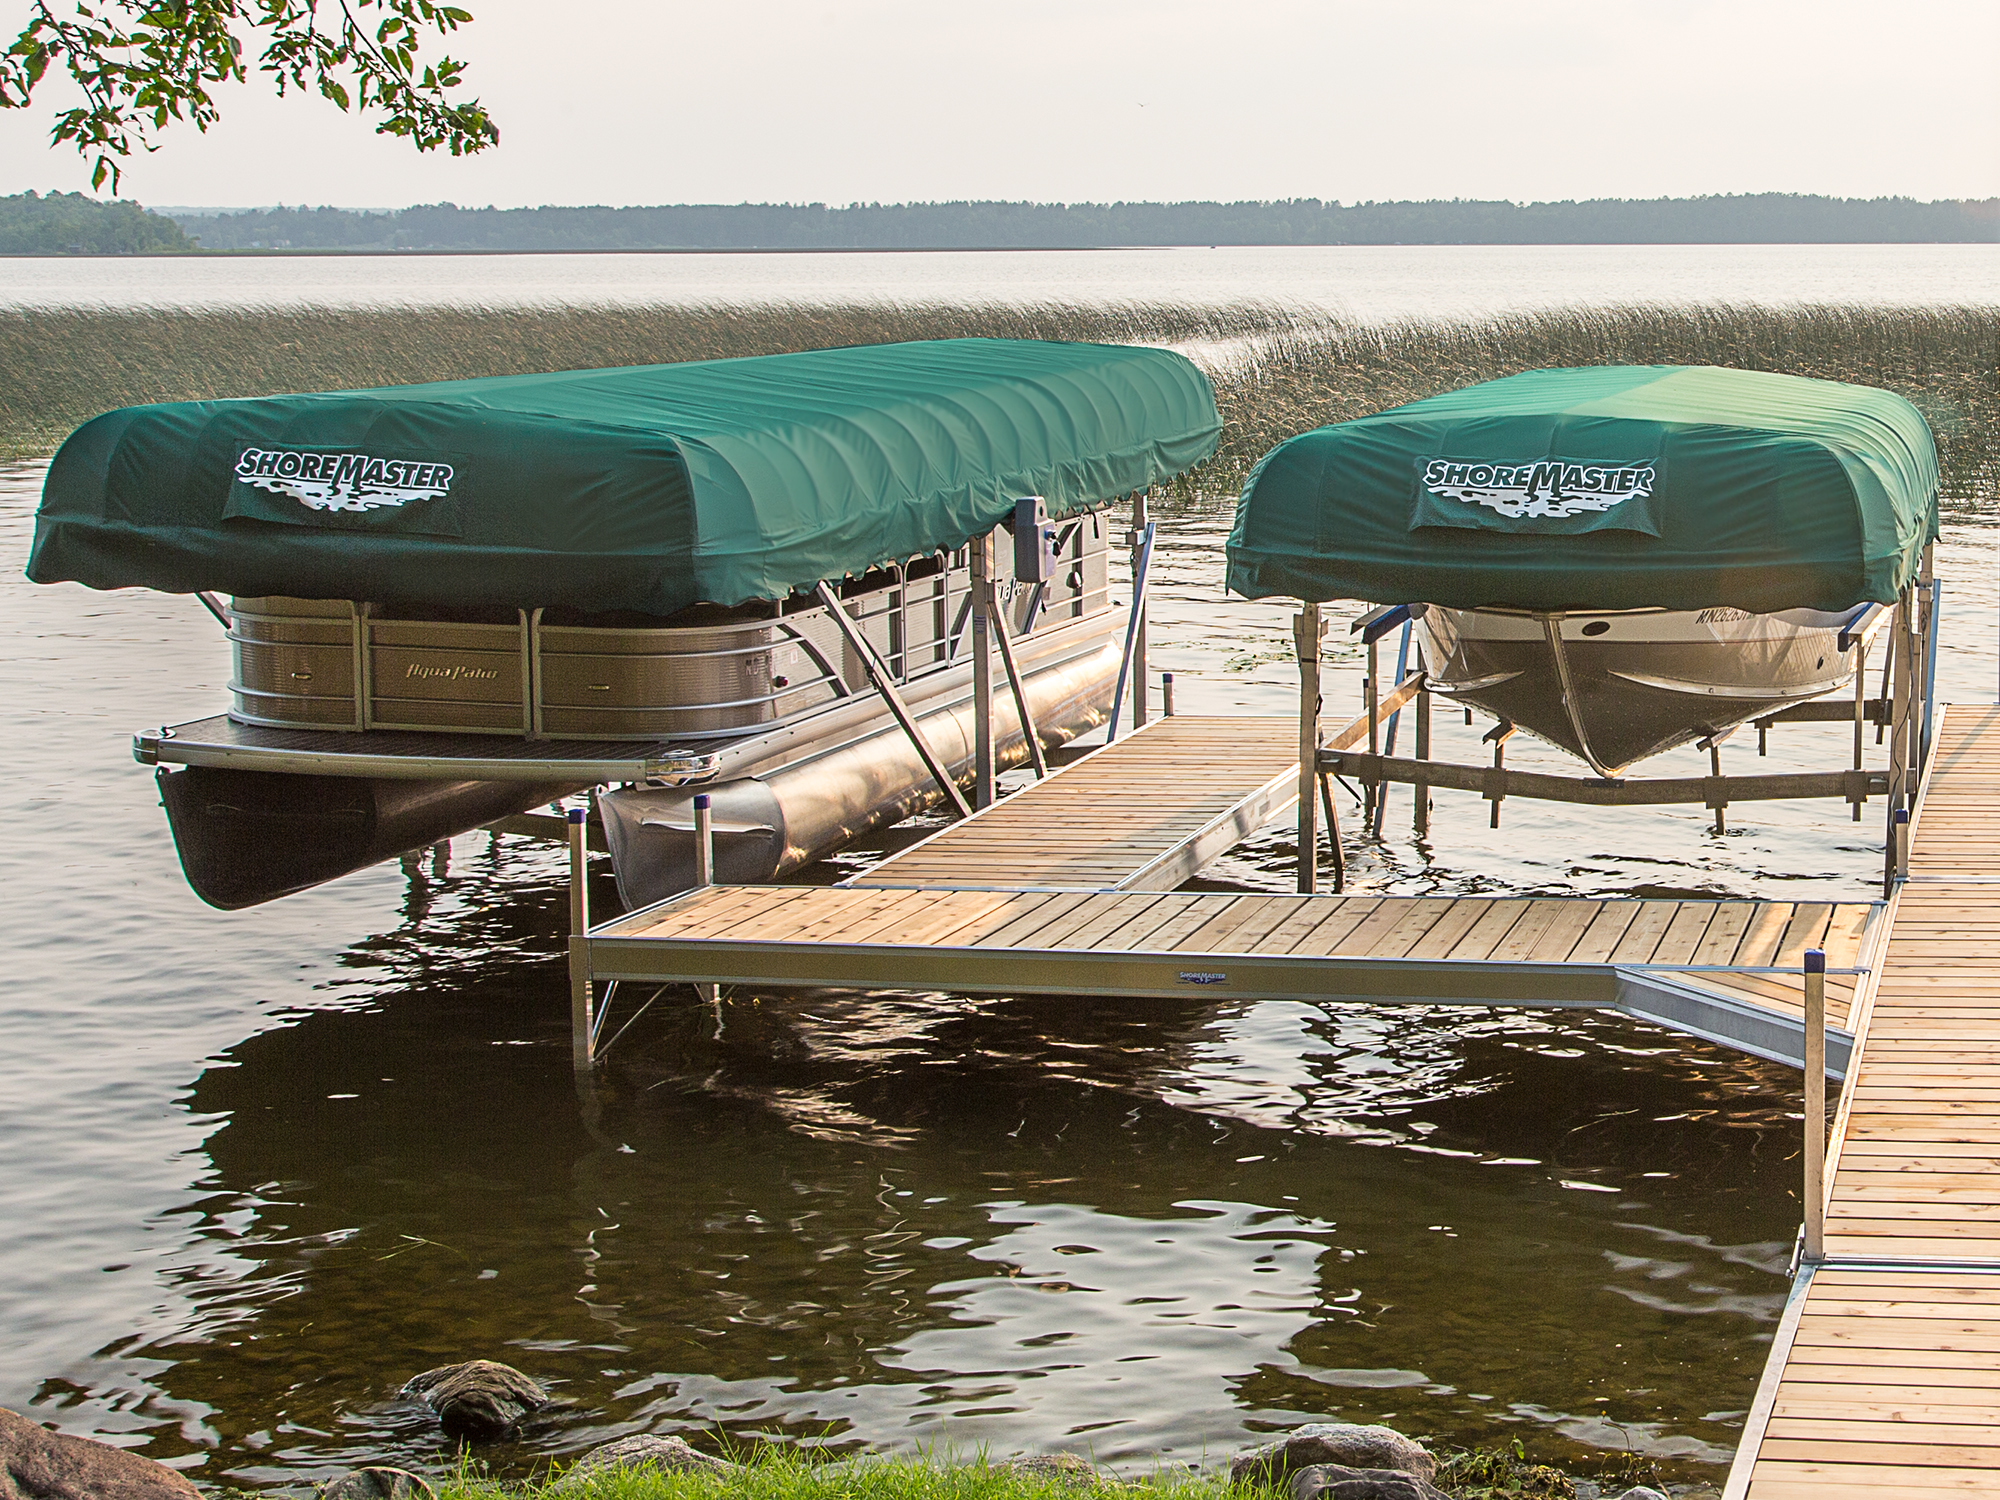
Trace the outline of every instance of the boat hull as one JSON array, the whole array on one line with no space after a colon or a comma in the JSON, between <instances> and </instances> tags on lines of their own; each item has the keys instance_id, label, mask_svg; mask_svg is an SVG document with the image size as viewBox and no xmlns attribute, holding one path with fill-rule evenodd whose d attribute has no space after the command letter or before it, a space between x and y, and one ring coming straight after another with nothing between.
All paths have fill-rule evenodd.
<instances>
[{"instance_id":1,"label":"boat hull","mask_svg":"<svg viewBox=\"0 0 2000 1500\"><path fill-rule=\"evenodd\" d=\"M1856 657L1839 649L1839 634L1850 615L1800 611L1760 615L1732 609L1549 614L1427 607L1415 622L1433 689L1510 722L1579 758L1605 776L1677 746L1717 735L1751 720L1852 684Z\"/></svg>"},{"instance_id":2,"label":"boat hull","mask_svg":"<svg viewBox=\"0 0 2000 1500\"><path fill-rule=\"evenodd\" d=\"M159 776L162 797L186 880L202 901L224 910L239 910L300 891L577 791L575 783L449 781L302 775L194 766Z\"/></svg>"}]
</instances>

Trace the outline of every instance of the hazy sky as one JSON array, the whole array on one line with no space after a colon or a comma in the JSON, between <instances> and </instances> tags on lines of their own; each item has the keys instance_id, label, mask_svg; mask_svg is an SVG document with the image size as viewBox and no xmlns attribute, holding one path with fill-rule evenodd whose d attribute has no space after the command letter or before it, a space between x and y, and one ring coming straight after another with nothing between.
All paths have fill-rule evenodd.
<instances>
[{"instance_id":1,"label":"hazy sky","mask_svg":"<svg viewBox=\"0 0 2000 1500\"><path fill-rule=\"evenodd\" d=\"M455 48L503 131L500 147L474 160L422 155L312 96L276 100L258 81L224 92L224 122L205 137L180 124L163 131L160 151L129 164L124 194L152 204L485 204L1004 199L1065 200L1318 197L1345 201L1456 196L1520 200L1774 190L1931 198L2000 195L2000 4L1984 0L1458 0L1044 0L978 5L919 0L739 0L726 4L631 0L463 0L476 17ZM33 113L0 112L0 191L86 187L87 167L46 144L53 90ZM0 0L0 13L19 27L26 3Z\"/></svg>"}]
</instances>

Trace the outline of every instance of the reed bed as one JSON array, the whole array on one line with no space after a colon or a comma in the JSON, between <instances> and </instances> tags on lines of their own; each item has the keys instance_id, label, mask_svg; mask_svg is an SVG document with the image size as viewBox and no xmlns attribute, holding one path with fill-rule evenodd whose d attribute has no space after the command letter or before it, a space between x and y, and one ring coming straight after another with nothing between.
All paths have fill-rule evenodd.
<instances>
[{"instance_id":1,"label":"reed bed","mask_svg":"<svg viewBox=\"0 0 2000 1500\"><path fill-rule=\"evenodd\" d=\"M1100 306L811 305L778 303L737 306L366 309L17 310L0 313L0 452L21 456L50 452L74 426L107 409L143 402L206 399L743 356L930 338L995 337L1202 345L1291 331L1291 315L1255 304L1205 309L1136 304Z\"/></svg>"},{"instance_id":2,"label":"reed bed","mask_svg":"<svg viewBox=\"0 0 2000 1500\"><path fill-rule=\"evenodd\" d=\"M989 336L1136 342L1184 347L1211 370L1226 425L1218 455L1182 481L1184 495L1218 499L1233 494L1254 461L1283 437L1468 384L1536 367L1600 364L1718 364L1882 385L1912 399L1937 433L1948 501L1963 504L1991 497L2000 481L2000 308L1652 307L1564 310L1461 322L1436 320L1365 326L1264 303L1205 308L1164 305L747 305L743 306L369 309L20 310L0 313L0 455L47 454L82 420L119 405L735 356L922 338Z\"/></svg>"},{"instance_id":3,"label":"reed bed","mask_svg":"<svg viewBox=\"0 0 2000 1500\"><path fill-rule=\"evenodd\" d=\"M1880 386L1906 396L1922 411L1937 438L1946 500L1963 504L1991 497L2000 485L2000 307L1912 308L1699 306L1560 310L1470 322L1414 321L1376 327L1300 323L1257 340L1255 356L1216 383L1227 435L1215 465L1234 476L1275 443L1295 433L1523 370L1560 366L1681 364L1729 366Z\"/></svg>"}]
</instances>

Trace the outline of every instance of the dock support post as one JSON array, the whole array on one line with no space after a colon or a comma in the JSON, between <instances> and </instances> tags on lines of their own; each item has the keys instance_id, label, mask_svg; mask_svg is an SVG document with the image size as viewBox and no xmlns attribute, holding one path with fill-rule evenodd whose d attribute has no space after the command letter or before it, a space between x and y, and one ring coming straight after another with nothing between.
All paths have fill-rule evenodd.
<instances>
[{"instance_id":1,"label":"dock support post","mask_svg":"<svg viewBox=\"0 0 2000 1500\"><path fill-rule=\"evenodd\" d=\"M1163 717L1171 718L1175 716L1174 686L1174 673L1168 672L1162 674L1162 693Z\"/></svg>"},{"instance_id":2,"label":"dock support post","mask_svg":"<svg viewBox=\"0 0 2000 1500\"><path fill-rule=\"evenodd\" d=\"M593 998L587 935L590 923L587 878L586 810L580 807L567 810L567 836L569 859L569 969L571 992L572 1048L573 1071L580 1077L589 1075L595 1061Z\"/></svg>"},{"instance_id":3,"label":"dock support post","mask_svg":"<svg viewBox=\"0 0 2000 1500\"><path fill-rule=\"evenodd\" d=\"M1293 625L1300 674L1297 885L1300 894L1314 894L1317 887L1318 806L1315 799L1318 768L1318 717L1321 704L1320 677L1321 644L1325 628L1318 603L1303 603Z\"/></svg>"},{"instance_id":4,"label":"dock support post","mask_svg":"<svg viewBox=\"0 0 2000 1500\"><path fill-rule=\"evenodd\" d=\"M712 809L712 796L707 793L697 793L692 800L695 822L696 886L705 887L714 885L714 851Z\"/></svg>"},{"instance_id":5,"label":"dock support post","mask_svg":"<svg viewBox=\"0 0 2000 1500\"><path fill-rule=\"evenodd\" d=\"M991 623L994 612L994 590L992 580L992 540L990 532L972 538L969 544L970 564L972 656L972 685L974 701L974 808L981 809L991 806L995 797L995 759L992 714L993 700Z\"/></svg>"},{"instance_id":6,"label":"dock support post","mask_svg":"<svg viewBox=\"0 0 2000 1500\"><path fill-rule=\"evenodd\" d=\"M1379 666L1379 651L1377 641L1372 635L1367 642L1364 687L1364 704L1367 721L1369 754L1377 757L1381 752ZM1370 832L1376 828L1375 808L1382 791L1381 784L1363 781L1363 824Z\"/></svg>"},{"instance_id":7,"label":"dock support post","mask_svg":"<svg viewBox=\"0 0 2000 1500\"><path fill-rule=\"evenodd\" d=\"M1133 495L1131 536L1133 577L1135 581L1136 621L1132 661L1132 725L1136 730L1148 722L1147 623L1146 601L1137 581L1150 556L1151 546L1148 492L1142 489Z\"/></svg>"},{"instance_id":8,"label":"dock support post","mask_svg":"<svg viewBox=\"0 0 2000 1500\"><path fill-rule=\"evenodd\" d=\"M1415 758L1420 760L1430 759L1432 700L1427 684L1419 688L1415 708ZM1421 837L1429 832L1430 796L1428 783L1416 780L1413 784L1414 804L1414 830Z\"/></svg>"},{"instance_id":9,"label":"dock support post","mask_svg":"<svg viewBox=\"0 0 2000 1500\"><path fill-rule=\"evenodd\" d=\"M692 803L695 821L696 863L696 886L705 888L715 884L712 796L707 793L696 793ZM718 1003L720 986L714 983L696 982L693 986L700 1000L712 1004Z\"/></svg>"},{"instance_id":10,"label":"dock support post","mask_svg":"<svg viewBox=\"0 0 2000 1500\"><path fill-rule=\"evenodd\" d=\"M1805 1095L1804 1110L1804 1215L1803 1260L1814 1265L1824 1260L1824 1164L1826 1144L1826 1077L1825 952L1809 948L1804 954L1804 1045L1803 1052Z\"/></svg>"},{"instance_id":11,"label":"dock support post","mask_svg":"<svg viewBox=\"0 0 2000 1500\"><path fill-rule=\"evenodd\" d=\"M1853 769L1860 772L1864 767L1864 732L1866 708L1866 667L1867 641L1857 638L1854 648L1855 656L1855 689ZM1853 803L1853 821L1860 822L1862 817L1862 803L1858 800Z\"/></svg>"},{"instance_id":12,"label":"dock support post","mask_svg":"<svg viewBox=\"0 0 2000 1500\"><path fill-rule=\"evenodd\" d=\"M1885 842L1885 892L1893 890L1894 883L1907 873L1896 825L1899 812L1906 818L1913 801L1911 779L1913 728L1912 718L1915 665L1913 658L1916 590L1907 587L1901 594L1891 635L1890 653L1894 684L1892 701L1887 808L1888 827Z\"/></svg>"}]
</instances>

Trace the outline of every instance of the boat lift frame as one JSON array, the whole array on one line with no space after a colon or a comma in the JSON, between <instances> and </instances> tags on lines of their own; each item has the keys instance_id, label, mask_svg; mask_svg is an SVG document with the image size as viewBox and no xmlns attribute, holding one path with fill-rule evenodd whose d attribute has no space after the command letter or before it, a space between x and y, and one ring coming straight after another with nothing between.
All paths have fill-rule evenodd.
<instances>
[{"instance_id":1,"label":"boat lift frame","mask_svg":"<svg viewBox=\"0 0 2000 1500\"><path fill-rule=\"evenodd\" d=\"M1930 750L1941 589L1933 570L1933 546L1926 545L1918 579L1905 587L1894 606L1874 605L1856 613L1839 635L1838 648L1854 655L1853 706L1821 698L1755 719L1762 755L1773 723L1853 721L1853 765L1837 772L1726 776L1720 769L1721 734L1700 743L1710 751L1712 774L1700 778L1590 778L1511 770L1504 765L1505 744L1515 727L1503 720L1485 738L1495 746L1492 766L1467 765L1429 759L1432 687L1422 665L1404 674L1387 693L1380 691L1379 641L1400 625L1408 639L1414 606L1384 606L1365 613L1351 627L1366 647L1362 719L1332 740L1321 740L1321 659L1327 626L1318 603L1303 603L1292 625L1300 673L1297 890L1306 895L1318 889L1318 820L1323 810L1333 848L1335 892L1344 884L1344 863L1329 782L1332 776L1351 777L1363 787L1366 824L1379 835L1382 792L1391 783L1412 785L1417 832L1428 832L1432 787L1478 792L1491 806L1494 827L1507 796L1599 806L1700 805L1715 811L1718 833L1730 803L1836 797L1853 805L1855 820L1870 797L1887 798L1884 852L1884 898L1908 875L1908 823ZM1383 729L1412 698L1416 706L1416 756L1398 757L1384 751ZM1866 697L1867 652L1874 636L1887 629L1884 697ZM1876 771L1864 767L1864 726L1872 721L1888 739L1888 766ZM1354 749L1365 731L1366 750Z\"/></svg>"}]
</instances>

